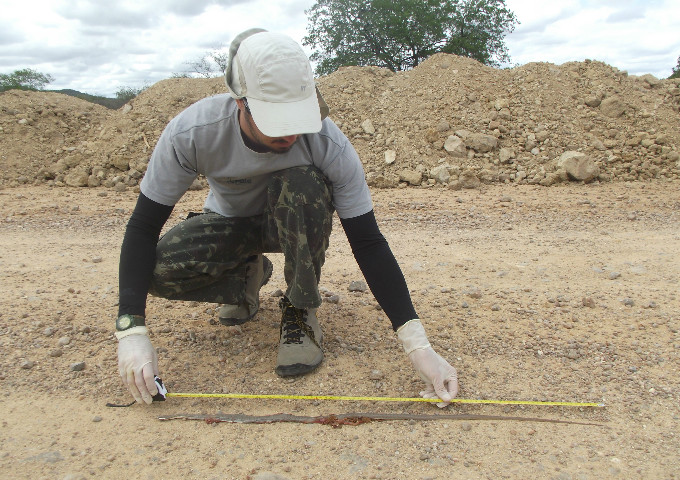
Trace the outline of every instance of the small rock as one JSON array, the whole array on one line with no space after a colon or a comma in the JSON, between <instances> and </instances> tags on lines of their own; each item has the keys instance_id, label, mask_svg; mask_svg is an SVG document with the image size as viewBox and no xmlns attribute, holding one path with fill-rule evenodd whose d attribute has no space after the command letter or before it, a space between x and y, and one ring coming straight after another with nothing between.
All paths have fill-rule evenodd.
<instances>
[{"instance_id":1,"label":"small rock","mask_svg":"<svg viewBox=\"0 0 680 480\"><path fill-rule=\"evenodd\" d=\"M482 134L476 133L471 133L465 140L465 144L469 147L479 153L484 153L489 152L497 148L498 144L498 139L491 135Z\"/></svg>"},{"instance_id":2,"label":"small rock","mask_svg":"<svg viewBox=\"0 0 680 480\"><path fill-rule=\"evenodd\" d=\"M370 379L373 380L380 380L384 378L384 375L382 371L378 370L372 370L369 376Z\"/></svg>"},{"instance_id":3,"label":"small rock","mask_svg":"<svg viewBox=\"0 0 680 480\"><path fill-rule=\"evenodd\" d=\"M35 366L35 362L34 361L26 360L22 362L20 366L23 369L27 369L27 370L31 369Z\"/></svg>"},{"instance_id":4,"label":"small rock","mask_svg":"<svg viewBox=\"0 0 680 480\"><path fill-rule=\"evenodd\" d=\"M617 279L622 276L621 275L619 272L614 272L614 271L609 273L609 279L612 280Z\"/></svg>"},{"instance_id":5,"label":"small rock","mask_svg":"<svg viewBox=\"0 0 680 480\"><path fill-rule=\"evenodd\" d=\"M461 174L458 179L458 184L460 188L465 189L475 189L481 187L481 182L474 172L470 170L467 170Z\"/></svg>"},{"instance_id":6,"label":"small rock","mask_svg":"<svg viewBox=\"0 0 680 480\"><path fill-rule=\"evenodd\" d=\"M609 117L614 118L619 117L625 113L627 106L622 100L617 97L609 97L602 101L599 107L603 114Z\"/></svg>"},{"instance_id":7,"label":"small rock","mask_svg":"<svg viewBox=\"0 0 680 480\"><path fill-rule=\"evenodd\" d=\"M85 368L85 362L75 362L70 365L70 370L74 372L81 371L83 371Z\"/></svg>"},{"instance_id":8,"label":"small rock","mask_svg":"<svg viewBox=\"0 0 680 480\"><path fill-rule=\"evenodd\" d=\"M323 301L333 304L338 304L340 301L340 296L336 294L334 294L323 298Z\"/></svg>"},{"instance_id":9,"label":"small rock","mask_svg":"<svg viewBox=\"0 0 680 480\"><path fill-rule=\"evenodd\" d=\"M43 335L48 336L48 337L53 335L55 330L54 329L53 327L48 327L43 331Z\"/></svg>"},{"instance_id":10,"label":"small rock","mask_svg":"<svg viewBox=\"0 0 680 480\"><path fill-rule=\"evenodd\" d=\"M100 416L97 416L93 417L92 421L96 423L97 423L102 421L102 417Z\"/></svg>"},{"instance_id":11,"label":"small rock","mask_svg":"<svg viewBox=\"0 0 680 480\"><path fill-rule=\"evenodd\" d=\"M53 349L49 354L50 357L59 357L63 355L63 351L60 349Z\"/></svg>"},{"instance_id":12,"label":"small rock","mask_svg":"<svg viewBox=\"0 0 680 480\"><path fill-rule=\"evenodd\" d=\"M450 179L449 168L450 167L448 164L444 164L433 168L430 172L430 176L437 182L441 184L448 183Z\"/></svg>"},{"instance_id":13,"label":"small rock","mask_svg":"<svg viewBox=\"0 0 680 480\"><path fill-rule=\"evenodd\" d=\"M463 422L461 425L461 429L464 431L470 431L471 429L472 428L470 423L468 422Z\"/></svg>"},{"instance_id":14,"label":"small rock","mask_svg":"<svg viewBox=\"0 0 680 480\"><path fill-rule=\"evenodd\" d=\"M480 289L475 287L470 289L465 292L465 294L471 298L476 299L478 299L482 297L482 293Z\"/></svg>"},{"instance_id":15,"label":"small rock","mask_svg":"<svg viewBox=\"0 0 680 480\"><path fill-rule=\"evenodd\" d=\"M359 292L365 292L369 289L368 288L367 284L363 281L351 281L349 285L348 290L352 292L358 291Z\"/></svg>"},{"instance_id":16,"label":"small rock","mask_svg":"<svg viewBox=\"0 0 680 480\"><path fill-rule=\"evenodd\" d=\"M455 157L467 157L467 151L464 143L462 139L456 136L452 135L447 138L444 145L444 149L450 154Z\"/></svg>"},{"instance_id":17,"label":"small rock","mask_svg":"<svg viewBox=\"0 0 680 480\"><path fill-rule=\"evenodd\" d=\"M590 297L584 297L582 300L582 305L585 307L591 308L595 308L596 306L595 301Z\"/></svg>"},{"instance_id":18,"label":"small rock","mask_svg":"<svg viewBox=\"0 0 680 480\"><path fill-rule=\"evenodd\" d=\"M371 120L367 118L361 125L361 126L365 133L372 135L375 134L375 129Z\"/></svg>"},{"instance_id":19,"label":"small rock","mask_svg":"<svg viewBox=\"0 0 680 480\"><path fill-rule=\"evenodd\" d=\"M588 183L596 178L600 172L599 168L591 158L582 152L574 151L566 151L561 155L557 161L557 167L565 170L570 178Z\"/></svg>"},{"instance_id":20,"label":"small rock","mask_svg":"<svg viewBox=\"0 0 680 480\"><path fill-rule=\"evenodd\" d=\"M66 336L62 337L58 340L58 345L61 346L65 346L69 344L70 344L71 340L70 337Z\"/></svg>"},{"instance_id":21,"label":"small rock","mask_svg":"<svg viewBox=\"0 0 680 480\"><path fill-rule=\"evenodd\" d=\"M442 133L448 131L450 128L450 123L445 120L440 120L436 127L437 129L437 131L442 132Z\"/></svg>"},{"instance_id":22,"label":"small rock","mask_svg":"<svg viewBox=\"0 0 680 480\"><path fill-rule=\"evenodd\" d=\"M501 163L511 163L511 160L515 158L516 154L514 150L507 148L501 148L499 152L499 159Z\"/></svg>"},{"instance_id":23,"label":"small rock","mask_svg":"<svg viewBox=\"0 0 680 480\"><path fill-rule=\"evenodd\" d=\"M631 306L631 308L635 304L633 299L629 298L624 298L622 301L622 303L626 306Z\"/></svg>"},{"instance_id":24,"label":"small rock","mask_svg":"<svg viewBox=\"0 0 680 480\"><path fill-rule=\"evenodd\" d=\"M399 175L400 181L406 182L414 186L419 186L422 182L422 173L417 171L408 169L405 169L401 171L400 170Z\"/></svg>"},{"instance_id":25,"label":"small rock","mask_svg":"<svg viewBox=\"0 0 680 480\"><path fill-rule=\"evenodd\" d=\"M590 96L585 99L585 104L590 107L595 108L601 105L601 100L599 97L595 96Z\"/></svg>"},{"instance_id":26,"label":"small rock","mask_svg":"<svg viewBox=\"0 0 680 480\"><path fill-rule=\"evenodd\" d=\"M95 257L91 259L92 263L101 263L103 260L103 258L101 257Z\"/></svg>"}]
</instances>

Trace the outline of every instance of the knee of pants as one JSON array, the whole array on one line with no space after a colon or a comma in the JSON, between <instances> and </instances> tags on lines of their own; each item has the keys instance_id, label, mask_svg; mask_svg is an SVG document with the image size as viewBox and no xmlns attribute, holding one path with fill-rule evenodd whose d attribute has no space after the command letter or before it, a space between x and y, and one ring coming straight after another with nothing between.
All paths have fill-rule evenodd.
<instances>
[{"instance_id":1,"label":"knee of pants","mask_svg":"<svg viewBox=\"0 0 680 480\"><path fill-rule=\"evenodd\" d=\"M284 205L293 205L324 204L332 213L332 188L330 182L319 169L313 166L303 166L286 169L276 173L273 177L268 189L269 204L272 209Z\"/></svg>"}]
</instances>

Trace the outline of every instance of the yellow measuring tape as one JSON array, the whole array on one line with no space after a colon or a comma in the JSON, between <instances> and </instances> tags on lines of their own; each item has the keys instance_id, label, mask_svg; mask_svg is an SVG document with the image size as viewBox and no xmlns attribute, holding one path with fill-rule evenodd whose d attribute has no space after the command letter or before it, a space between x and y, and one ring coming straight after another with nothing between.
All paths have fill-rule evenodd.
<instances>
[{"instance_id":1,"label":"yellow measuring tape","mask_svg":"<svg viewBox=\"0 0 680 480\"><path fill-rule=\"evenodd\" d=\"M165 397L204 398L256 399L312 400L351 401L372 401L395 402L416 402L439 403L440 399L436 399L396 397L371 397L349 396L307 395L268 395L262 394L214 393L172 393L168 392ZM522 405L559 406L584 407L604 407L604 403L570 402L538 401L504 400L493 400L471 399L453 398L451 403L478 404Z\"/></svg>"}]
</instances>

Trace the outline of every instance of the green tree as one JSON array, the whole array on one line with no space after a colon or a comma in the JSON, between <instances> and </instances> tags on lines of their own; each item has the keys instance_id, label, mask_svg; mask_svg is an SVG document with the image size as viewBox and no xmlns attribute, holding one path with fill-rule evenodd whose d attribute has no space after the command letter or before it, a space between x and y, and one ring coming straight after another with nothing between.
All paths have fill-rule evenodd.
<instances>
[{"instance_id":1,"label":"green tree","mask_svg":"<svg viewBox=\"0 0 680 480\"><path fill-rule=\"evenodd\" d=\"M308 33L302 43L315 49L310 58L317 63L316 74L323 75L331 73L341 66L354 65L373 65L387 68L393 71L407 70L416 66L426 58L438 52L450 53L473 58L486 65L498 66L511 60L504 39L506 34L512 32L519 22L502 0L319 0L305 12L309 18Z\"/></svg>"},{"instance_id":2,"label":"green tree","mask_svg":"<svg viewBox=\"0 0 680 480\"><path fill-rule=\"evenodd\" d=\"M44 86L54 81L52 75L39 72L29 68L17 70L10 74L0 74L0 91L3 91L11 89L34 90L42 90Z\"/></svg>"},{"instance_id":3,"label":"green tree","mask_svg":"<svg viewBox=\"0 0 680 480\"><path fill-rule=\"evenodd\" d=\"M133 99L143 91L149 87L145 86L140 88L135 88L127 86L119 88L116 93L116 99L124 104Z\"/></svg>"},{"instance_id":4,"label":"green tree","mask_svg":"<svg viewBox=\"0 0 680 480\"><path fill-rule=\"evenodd\" d=\"M676 78L680 78L680 57L678 57L678 61L676 66L672 69L672 73L670 77L669 78L671 79Z\"/></svg>"}]
</instances>

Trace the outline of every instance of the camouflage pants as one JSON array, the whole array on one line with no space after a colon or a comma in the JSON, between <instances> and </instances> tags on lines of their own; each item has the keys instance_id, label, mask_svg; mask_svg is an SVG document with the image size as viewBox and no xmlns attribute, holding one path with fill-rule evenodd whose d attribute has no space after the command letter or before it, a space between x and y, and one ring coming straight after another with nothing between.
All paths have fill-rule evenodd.
<instances>
[{"instance_id":1,"label":"camouflage pants","mask_svg":"<svg viewBox=\"0 0 680 480\"><path fill-rule=\"evenodd\" d=\"M246 261L254 255L272 252L284 253L284 276L287 286L286 295L297 308L314 308L322 304L318 286L332 227L333 208L330 183L315 166L291 168L275 173L268 186L266 207L263 214L251 217L227 217L211 212L193 216L176 225L161 238L157 246L157 260L150 291L152 295L177 300L238 304L245 298Z\"/></svg>"}]
</instances>

